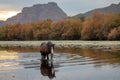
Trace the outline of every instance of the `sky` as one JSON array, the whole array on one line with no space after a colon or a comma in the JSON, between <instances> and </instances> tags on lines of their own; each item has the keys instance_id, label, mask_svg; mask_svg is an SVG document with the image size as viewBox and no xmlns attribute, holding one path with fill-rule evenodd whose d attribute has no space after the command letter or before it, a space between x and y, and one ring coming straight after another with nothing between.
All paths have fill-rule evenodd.
<instances>
[{"instance_id":1,"label":"sky","mask_svg":"<svg viewBox=\"0 0 120 80\"><path fill-rule=\"evenodd\" d=\"M73 16L80 13L83 13L96 8L102 8L110 5L111 4L116 4L120 3L120 0L0 0L0 20L6 20L6 19L15 15L20 12L21 12L21 11L24 7L28 7L32 6L36 4L45 4L49 2L56 2L61 9L69 16Z\"/></svg>"}]
</instances>

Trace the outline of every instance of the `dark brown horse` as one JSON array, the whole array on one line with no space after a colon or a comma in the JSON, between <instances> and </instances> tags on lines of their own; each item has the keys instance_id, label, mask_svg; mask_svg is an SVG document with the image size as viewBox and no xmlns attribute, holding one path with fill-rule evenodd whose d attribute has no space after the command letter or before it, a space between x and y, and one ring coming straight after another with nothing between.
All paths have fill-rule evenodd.
<instances>
[{"instance_id":1,"label":"dark brown horse","mask_svg":"<svg viewBox=\"0 0 120 80\"><path fill-rule=\"evenodd\" d=\"M40 45L40 51L42 59L45 59L47 57L48 60L49 58L49 54L51 54L51 60L53 58L53 54L54 44L51 42L46 42L48 43L44 42Z\"/></svg>"},{"instance_id":2,"label":"dark brown horse","mask_svg":"<svg viewBox=\"0 0 120 80\"><path fill-rule=\"evenodd\" d=\"M53 63L51 60L49 63L49 60L41 60L41 68L40 66L41 73L43 76L47 76L51 79L53 79L55 76L55 72L54 68Z\"/></svg>"}]
</instances>

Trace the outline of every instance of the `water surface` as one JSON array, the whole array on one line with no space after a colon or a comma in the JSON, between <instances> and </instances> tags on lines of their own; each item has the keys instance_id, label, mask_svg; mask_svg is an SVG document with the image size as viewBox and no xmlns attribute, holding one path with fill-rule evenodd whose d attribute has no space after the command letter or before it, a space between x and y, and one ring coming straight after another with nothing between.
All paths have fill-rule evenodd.
<instances>
[{"instance_id":1,"label":"water surface","mask_svg":"<svg viewBox=\"0 0 120 80\"><path fill-rule=\"evenodd\" d=\"M119 50L111 50L101 49L97 49L81 48L83 49L78 48L60 49L55 50L53 61L49 60L41 60L41 56L39 52L39 50L27 49L25 48L21 50L7 49L1 49L0 52L0 79L3 80L119 80L120 78L120 54Z\"/></svg>"}]
</instances>

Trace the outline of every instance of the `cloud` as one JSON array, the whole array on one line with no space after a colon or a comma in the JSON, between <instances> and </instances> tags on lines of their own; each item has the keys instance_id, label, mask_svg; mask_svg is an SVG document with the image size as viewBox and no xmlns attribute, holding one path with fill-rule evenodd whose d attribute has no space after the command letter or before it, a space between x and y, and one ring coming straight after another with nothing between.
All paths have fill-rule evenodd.
<instances>
[{"instance_id":1,"label":"cloud","mask_svg":"<svg viewBox=\"0 0 120 80\"><path fill-rule=\"evenodd\" d=\"M6 20L6 19L11 17L12 16L16 15L16 14L20 12L12 11L0 11L0 20Z\"/></svg>"},{"instance_id":2,"label":"cloud","mask_svg":"<svg viewBox=\"0 0 120 80\"><path fill-rule=\"evenodd\" d=\"M0 2L0 11L19 11L23 8L22 7L14 5L8 4L1 4Z\"/></svg>"}]
</instances>

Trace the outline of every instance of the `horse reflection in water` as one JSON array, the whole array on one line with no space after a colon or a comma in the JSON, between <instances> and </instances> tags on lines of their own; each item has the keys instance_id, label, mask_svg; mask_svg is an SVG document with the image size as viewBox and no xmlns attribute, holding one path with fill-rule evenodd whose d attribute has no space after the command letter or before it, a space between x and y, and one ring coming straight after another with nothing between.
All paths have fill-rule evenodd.
<instances>
[{"instance_id":1,"label":"horse reflection in water","mask_svg":"<svg viewBox=\"0 0 120 80\"><path fill-rule=\"evenodd\" d=\"M41 68L40 66L41 73L43 76L47 76L51 79L53 79L55 76L55 72L54 68L53 63L52 61L49 62L48 60L44 59L42 59L41 62Z\"/></svg>"}]
</instances>

